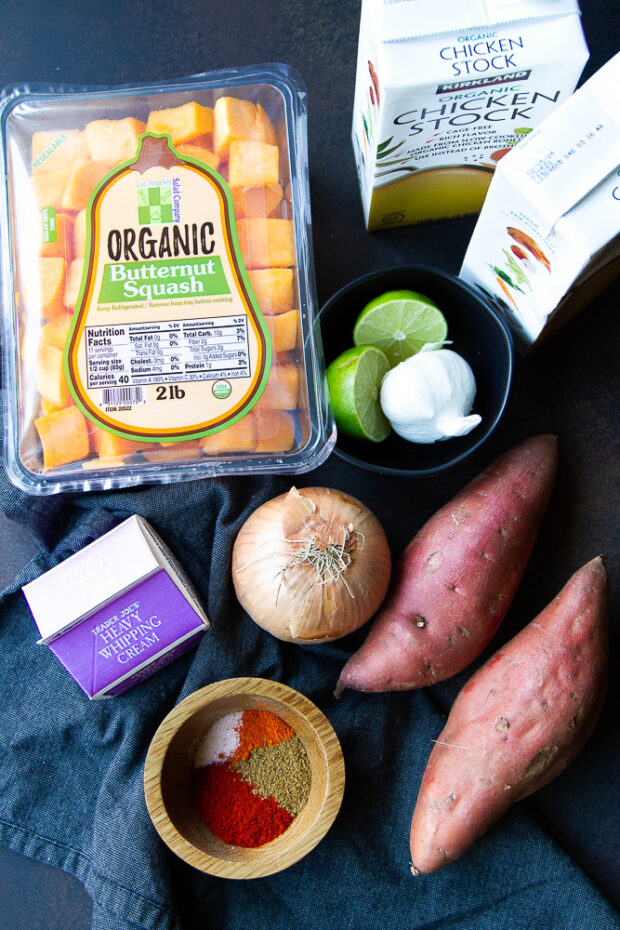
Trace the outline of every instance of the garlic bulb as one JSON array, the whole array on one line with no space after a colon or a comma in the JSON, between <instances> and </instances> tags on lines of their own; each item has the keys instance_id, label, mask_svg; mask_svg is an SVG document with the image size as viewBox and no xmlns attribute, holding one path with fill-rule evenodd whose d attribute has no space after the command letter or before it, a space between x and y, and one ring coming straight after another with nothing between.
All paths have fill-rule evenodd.
<instances>
[{"instance_id":1,"label":"garlic bulb","mask_svg":"<svg viewBox=\"0 0 620 930\"><path fill-rule=\"evenodd\" d=\"M409 441L428 444L453 437L465 435L481 422L481 416L470 413L476 392L475 379L470 366L459 354L447 349L435 349L433 344L428 344L418 353L403 361L388 372L382 383L380 401L382 410L396 433Z\"/></svg>"}]
</instances>

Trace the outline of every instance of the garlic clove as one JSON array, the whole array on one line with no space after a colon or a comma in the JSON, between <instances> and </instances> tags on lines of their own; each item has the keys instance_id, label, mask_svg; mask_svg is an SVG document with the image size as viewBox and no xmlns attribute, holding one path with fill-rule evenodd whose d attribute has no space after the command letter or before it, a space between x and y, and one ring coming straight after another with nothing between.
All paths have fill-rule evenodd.
<instances>
[{"instance_id":1,"label":"garlic clove","mask_svg":"<svg viewBox=\"0 0 620 930\"><path fill-rule=\"evenodd\" d=\"M437 428L442 435L438 438L445 439L465 435L477 426L481 421L481 416L477 414L472 414L468 416L455 416L451 414L446 414L437 418L436 423Z\"/></svg>"}]
</instances>

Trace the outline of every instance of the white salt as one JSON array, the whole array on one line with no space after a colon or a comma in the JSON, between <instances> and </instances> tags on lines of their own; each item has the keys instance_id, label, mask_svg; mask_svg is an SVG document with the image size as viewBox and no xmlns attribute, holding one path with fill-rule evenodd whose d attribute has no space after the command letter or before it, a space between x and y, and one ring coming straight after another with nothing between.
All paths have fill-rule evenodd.
<instances>
[{"instance_id":1,"label":"white salt","mask_svg":"<svg viewBox=\"0 0 620 930\"><path fill-rule=\"evenodd\" d=\"M242 712L234 712L219 718L208 730L196 750L194 758L194 765L197 769L218 762L222 762L231 757L240 744L240 729L242 717Z\"/></svg>"}]
</instances>

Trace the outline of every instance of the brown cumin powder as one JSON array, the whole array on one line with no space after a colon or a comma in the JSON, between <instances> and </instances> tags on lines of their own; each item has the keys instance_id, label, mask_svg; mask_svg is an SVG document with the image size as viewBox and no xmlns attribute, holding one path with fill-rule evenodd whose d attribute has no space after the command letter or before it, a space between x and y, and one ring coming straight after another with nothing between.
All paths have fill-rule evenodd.
<instances>
[{"instance_id":1,"label":"brown cumin powder","mask_svg":"<svg viewBox=\"0 0 620 930\"><path fill-rule=\"evenodd\" d=\"M311 784L311 767L305 747L298 736L294 735L274 745L258 748L250 752L247 758L233 761L231 767L240 773L243 778L252 784L254 793L264 798L273 797L292 817L296 817L304 808L309 796Z\"/></svg>"}]
</instances>

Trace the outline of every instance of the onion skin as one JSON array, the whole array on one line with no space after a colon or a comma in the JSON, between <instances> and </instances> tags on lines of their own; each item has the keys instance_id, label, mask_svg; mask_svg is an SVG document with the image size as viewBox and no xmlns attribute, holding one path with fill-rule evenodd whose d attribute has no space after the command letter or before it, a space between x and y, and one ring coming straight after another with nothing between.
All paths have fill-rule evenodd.
<instances>
[{"instance_id":1,"label":"onion skin","mask_svg":"<svg viewBox=\"0 0 620 930\"><path fill-rule=\"evenodd\" d=\"M391 573L391 557L387 539L379 521L362 502L340 491L318 487L299 489L295 488L266 502L250 515L241 529L234 544L232 558L232 576L237 598L251 618L261 627L283 641L299 643L329 642L347 635L362 626L377 611L387 592ZM347 563L337 579L319 584L315 566L302 557L309 539L313 541L313 552L319 555L330 545L342 550Z\"/></svg>"}]
</instances>

